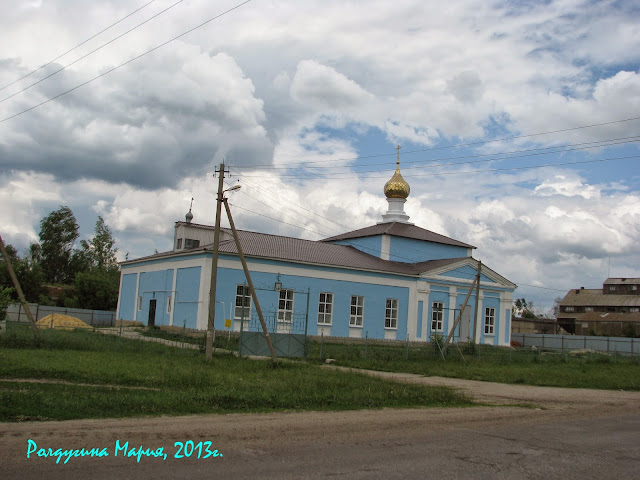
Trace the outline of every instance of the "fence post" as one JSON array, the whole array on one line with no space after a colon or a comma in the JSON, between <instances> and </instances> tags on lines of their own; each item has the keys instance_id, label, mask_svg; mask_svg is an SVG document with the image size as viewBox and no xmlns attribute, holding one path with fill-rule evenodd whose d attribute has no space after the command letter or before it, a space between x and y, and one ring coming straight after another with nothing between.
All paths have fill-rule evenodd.
<instances>
[{"instance_id":1,"label":"fence post","mask_svg":"<svg viewBox=\"0 0 640 480\"><path fill-rule=\"evenodd\" d=\"M410 338L408 333L407 332L406 345L406 359L408 362L409 358L409 338Z\"/></svg>"},{"instance_id":2,"label":"fence post","mask_svg":"<svg viewBox=\"0 0 640 480\"><path fill-rule=\"evenodd\" d=\"M608 336L607 339L607 353L608 355L610 351L609 342L610 338Z\"/></svg>"},{"instance_id":3,"label":"fence post","mask_svg":"<svg viewBox=\"0 0 640 480\"><path fill-rule=\"evenodd\" d=\"M562 335L561 338L561 352L564 353L564 335Z\"/></svg>"},{"instance_id":4,"label":"fence post","mask_svg":"<svg viewBox=\"0 0 640 480\"><path fill-rule=\"evenodd\" d=\"M366 331L365 334L365 360L368 360L368 348L367 350L368 344L368 331Z\"/></svg>"},{"instance_id":5,"label":"fence post","mask_svg":"<svg viewBox=\"0 0 640 480\"><path fill-rule=\"evenodd\" d=\"M21 315L21 309L22 305L20 302L19 306L18 317L18 323L20 323L21 319L20 321Z\"/></svg>"},{"instance_id":6,"label":"fence post","mask_svg":"<svg viewBox=\"0 0 640 480\"><path fill-rule=\"evenodd\" d=\"M320 361L322 361L323 353L323 330L321 330L321 336L320 353Z\"/></svg>"},{"instance_id":7,"label":"fence post","mask_svg":"<svg viewBox=\"0 0 640 480\"><path fill-rule=\"evenodd\" d=\"M37 303L36 312L36 316L35 321L37 322L39 318L38 319L39 313L39 309L40 305L38 304Z\"/></svg>"}]
</instances>

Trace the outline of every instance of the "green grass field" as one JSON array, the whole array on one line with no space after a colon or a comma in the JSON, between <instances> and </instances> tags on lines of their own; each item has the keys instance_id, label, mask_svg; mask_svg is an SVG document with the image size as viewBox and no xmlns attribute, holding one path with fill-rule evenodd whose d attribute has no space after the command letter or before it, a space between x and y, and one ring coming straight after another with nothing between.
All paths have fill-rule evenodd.
<instances>
[{"instance_id":1,"label":"green grass field","mask_svg":"<svg viewBox=\"0 0 640 480\"><path fill-rule=\"evenodd\" d=\"M303 362L284 362L276 369L269 362L240 359L230 355L215 356L212 362L206 362L201 353L138 340L129 340L87 331L66 331L44 330L39 344L34 341L28 329L13 328L0 337L0 421L50 420L210 413L353 409L395 407L467 406L473 404L468 398L450 389L401 384L356 374L322 369L317 365ZM24 382L26 379L38 379L47 383Z\"/></svg>"},{"instance_id":2,"label":"green grass field","mask_svg":"<svg viewBox=\"0 0 640 480\"><path fill-rule=\"evenodd\" d=\"M538 352L473 345L458 349L450 346L445 361L439 351L430 345L420 346L413 345L408 349L402 345L388 345L372 343L368 345L323 342L322 346L317 342L313 342L308 350L308 359L333 358L340 365L367 369L420 374L427 376L439 376L505 383L563 387L626 390L640 390L640 358L608 355L589 352L577 355L555 352Z\"/></svg>"}]
</instances>

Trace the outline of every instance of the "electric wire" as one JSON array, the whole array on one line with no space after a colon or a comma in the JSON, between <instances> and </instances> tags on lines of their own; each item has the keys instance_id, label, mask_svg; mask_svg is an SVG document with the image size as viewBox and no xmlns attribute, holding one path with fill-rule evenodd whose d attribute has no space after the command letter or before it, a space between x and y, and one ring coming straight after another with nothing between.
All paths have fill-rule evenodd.
<instances>
[{"instance_id":1,"label":"electric wire","mask_svg":"<svg viewBox=\"0 0 640 480\"><path fill-rule=\"evenodd\" d=\"M52 77L96 52L120 39L138 28L163 14L172 8L183 2L185 0L179 0L163 10L126 31L98 47L75 60L33 83L10 95L1 100L0 99L0 104L12 98L38 84Z\"/></svg>"},{"instance_id":2,"label":"electric wire","mask_svg":"<svg viewBox=\"0 0 640 480\"><path fill-rule=\"evenodd\" d=\"M524 158L533 156L548 155L573 151L593 149L638 142L640 136L635 136L623 137L596 141L537 148L490 153L445 157L441 157L433 159L405 160L402 161L402 171L420 168L432 168L442 166L456 165L472 163L477 163L517 158ZM365 163L367 162L349 166L355 173L366 173L379 172L381 169L371 170L358 170L358 169L377 165L388 168L389 162L377 163ZM324 170L326 175L332 174L328 170L344 169L343 167L329 166L313 166L304 168L305 172L312 170ZM430 164L429 162L452 160L468 159L475 158L480 160L473 160L465 162L453 162L438 164ZM260 170L291 170L290 166L276 166L266 169L260 168ZM421 164L414 166L407 166L407 164ZM247 166L235 168L251 168ZM513 155L518 153L522 153L522 155Z\"/></svg>"},{"instance_id":3,"label":"electric wire","mask_svg":"<svg viewBox=\"0 0 640 480\"><path fill-rule=\"evenodd\" d=\"M71 52L115 26L156 1L157 0L152 0L137 9L95 34L60 55L34 70L26 74L14 81L0 88L1 91L30 76L51 64Z\"/></svg>"},{"instance_id":4,"label":"electric wire","mask_svg":"<svg viewBox=\"0 0 640 480\"><path fill-rule=\"evenodd\" d=\"M492 169L439 172L419 173L403 173L403 177L410 178L433 176L458 175L508 171L524 170L542 168L605 162L638 158L640 155L629 155L624 156L577 161L531 165L525 166L496 168ZM348 176L317 174L313 175L307 174L291 174L289 175L280 175L280 178L308 178L312 176L318 179L347 179L352 178L353 174ZM380 175L365 174L360 177L366 179L386 178L388 174L381 173ZM244 175L245 178L260 178L256 175Z\"/></svg>"},{"instance_id":5,"label":"electric wire","mask_svg":"<svg viewBox=\"0 0 640 480\"><path fill-rule=\"evenodd\" d=\"M455 148L482 145L506 141L567 132L577 130L604 126L633 121L640 120L640 116L593 124L585 125L550 131L534 133L532 134L503 137L496 139L473 142L455 144L451 145L404 151L403 155L430 151L443 150ZM303 165L317 163L323 163L351 161L369 158L396 156L397 152L383 154L378 154L338 159L295 162L290 162L283 164L288 166ZM235 168L243 168L270 167L274 164L259 164L250 166L242 167L239 166Z\"/></svg>"},{"instance_id":6,"label":"electric wire","mask_svg":"<svg viewBox=\"0 0 640 480\"><path fill-rule=\"evenodd\" d=\"M57 95L21 111L7 117L0 119L0 123L4 122L22 115L72 92L97 80L159 49L219 18L230 13L251 2L253 0L246 0L217 15L162 43L132 58L127 61L109 69L104 72Z\"/></svg>"}]
</instances>

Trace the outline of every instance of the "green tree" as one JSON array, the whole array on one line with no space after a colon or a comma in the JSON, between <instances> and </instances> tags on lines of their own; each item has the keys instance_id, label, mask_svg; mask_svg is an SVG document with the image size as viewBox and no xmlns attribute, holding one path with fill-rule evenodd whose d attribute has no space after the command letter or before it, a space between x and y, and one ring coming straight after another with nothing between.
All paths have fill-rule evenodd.
<instances>
[{"instance_id":1,"label":"green tree","mask_svg":"<svg viewBox=\"0 0 640 480\"><path fill-rule=\"evenodd\" d=\"M106 270L104 269L94 268L86 272L81 272L76 275L75 284L76 300L75 304L81 308L100 310L115 310L117 306L118 295L120 276L120 272L116 269Z\"/></svg>"},{"instance_id":2,"label":"green tree","mask_svg":"<svg viewBox=\"0 0 640 480\"><path fill-rule=\"evenodd\" d=\"M13 288L5 288L0 285L0 321L5 320L6 316L6 309L9 304L12 303L12 296Z\"/></svg>"},{"instance_id":3,"label":"green tree","mask_svg":"<svg viewBox=\"0 0 640 480\"><path fill-rule=\"evenodd\" d=\"M78 236L78 225L71 209L66 206L62 206L57 210L53 211L41 221L40 238L41 264L45 281L52 283L70 283L74 279L76 271L72 262L74 244Z\"/></svg>"},{"instance_id":4,"label":"green tree","mask_svg":"<svg viewBox=\"0 0 640 480\"><path fill-rule=\"evenodd\" d=\"M528 301L524 298L518 298L514 303L512 307L512 315L523 318L538 318L534 311L534 305L532 301Z\"/></svg>"},{"instance_id":5,"label":"green tree","mask_svg":"<svg viewBox=\"0 0 640 480\"><path fill-rule=\"evenodd\" d=\"M15 248L8 243L5 247L15 273L19 283L28 302L37 302L41 292L41 286L43 282L43 276L41 268L39 264L31 261L29 257L20 258ZM13 288L14 286L9 274L3 258L0 255L0 288L8 288L12 289L12 300L18 300L17 294Z\"/></svg>"},{"instance_id":6,"label":"green tree","mask_svg":"<svg viewBox=\"0 0 640 480\"><path fill-rule=\"evenodd\" d=\"M115 241L111 231L105 223L103 218L99 216L95 226L94 235L89 242L85 241L81 241L82 251L88 263L91 268L97 268L103 270L112 270L118 268L116 257L117 248L115 248Z\"/></svg>"}]
</instances>

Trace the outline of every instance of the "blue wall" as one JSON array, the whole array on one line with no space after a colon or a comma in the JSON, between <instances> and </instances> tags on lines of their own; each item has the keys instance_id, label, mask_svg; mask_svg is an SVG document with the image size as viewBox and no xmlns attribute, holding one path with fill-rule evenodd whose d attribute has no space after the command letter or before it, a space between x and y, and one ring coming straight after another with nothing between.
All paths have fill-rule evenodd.
<instances>
[{"instance_id":1,"label":"blue wall","mask_svg":"<svg viewBox=\"0 0 640 480\"><path fill-rule=\"evenodd\" d=\"M436 259L468 257L468 248L436 243L431 243L402 237L392 236L390 243L390 260L395 261L409 263L414 263Z\"/></svg>"},{"instance_id":2,"label":"blue wall","mask_svg":"<svg viewBox=\"0 0 640 480\"><path fill-rule=\"evenodd\" d=\"M382 236L378 235L379 236L374 236L350 239L331 242L327 242L330 243L351 246L363 252L380 258L381 254L382 242Z\"/></svg>"},{"instance_id":3,"label":"blue wall","mask_svg":"<svg viewBox=\"0 0 640 480\"><path fill-rule=\"evenodd\" d=\"M138 296L142 296L142 308L137 315L137 321L148 325L150 301L156 299L155 326L169 325L170 314L166 312L167 304L167 300L171 293L173 281L173 269L140 273L139 277Z\"/></svg>"},{"instance_id":4,"label":"blue wall","mask_svg":"<svg viewBox=\"0 0 640 480\"><path fill-rule=\"evenodd\" d=\"M134 319L136 304L136 297L135 297L137 281L137 274L123 274L120 289L120 302L118 315L118 319L134 321Z\"/></svg>"},{"instance_id":5,"label":"blue wall","mask_svg":"<svg viewBox=\"0 0 640 480\"><path fill-rule=\"evenodd\" d=\"M306 292L309 288L309 308L308 333L314 336L317 332L317 318L319 297L319 293L333 293L333 312L332 325L328 327L332 336L348 337L351 295L365 296L363 328L363 338L366 331L371 338L384 338L385 309L387 298L398 298L398 327L396 331L396 339L406 339L407 329L409 288L374 285L364 283L286 275L280 275L283 289L292 289L297 291L294 297L294 315L306 314L307 302ZM276 274L268 273L252 272L252 277L264 316L273 316L277 313L279 293L272 290L276 279ZM221 268L218 275L217 294L218 299L225 302L227 310L235 304L236 285L245 283L244 271ZM215 329L224 329L224 320L216 314ZM255 306L252 302L251 314L256 315Z\"/></svg>"},{"instance_id":6,"label":"blue wall","mask_svg":"<svg viewBox=\"0 0 640 480\"><path fill-rule=\"evenodd\" d=\"M181 268L177 269L176 282L176 292L174 302L174 310L173 325L180 327L186 325L186 328L197 329L197 317L199 301L200 280L201 274L201 267L190 267L188 268ZM224 319L221 319L222 325L224 327Z\"/></svg>"}]
</instances>

